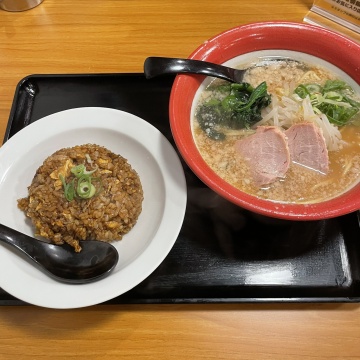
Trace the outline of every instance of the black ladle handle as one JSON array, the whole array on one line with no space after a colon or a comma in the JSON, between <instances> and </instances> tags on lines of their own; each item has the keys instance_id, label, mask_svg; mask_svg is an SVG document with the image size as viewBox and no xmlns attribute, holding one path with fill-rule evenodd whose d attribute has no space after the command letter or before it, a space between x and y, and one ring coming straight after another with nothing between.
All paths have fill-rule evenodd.
<instances>
[{"instance_id":1,"label":"black ladle handle","mask_svg":"<svg viewBox=\"0 0 360 360\"><path fill-rule=\"evenodd\" d=\"M241 82L245 71L235 69L209 62L197 60L176 58L158 57L147 57L144 63L144 71L145 75L148 79L165 74L176 74L185 73L200 74L220 78L232 82Z\"/></svg>"},{"instance_id":2,"label":"black ladle handle","mask_svg":"<svg viewBox=\"0 0 360 360\"><path fill-rule=\"evenodd\" d=\"M6 226L0 223L0 241L8 244L16 248L24 254L29 257L33 260L36 261L34 258L34 253L38 251L39 247L39 241Z\"/></svg>"}]
</instances>

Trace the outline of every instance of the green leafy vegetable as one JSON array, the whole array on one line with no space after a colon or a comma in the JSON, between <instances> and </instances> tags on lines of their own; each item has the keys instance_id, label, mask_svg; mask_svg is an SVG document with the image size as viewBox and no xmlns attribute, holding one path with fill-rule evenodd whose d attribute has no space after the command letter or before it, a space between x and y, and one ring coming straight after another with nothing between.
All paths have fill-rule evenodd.
<instances>
[{"instance_id":1,"label":"green leafy vegetable","mask_svg":"<svg viewBox=\"0 0 360 360\"><path fill-rule=\"evenodd\" d=\"M197 109L196 116L201 129L211 138L215 140L221 140L225 139L225 134L220 130L223 128L237 129L248 128L261 119L261 110L270 104L271 98L267 91L267 84L264 82L254 89L249 83L235 83L209 87L213 91L214 95L211 99L205 102Z\"/></svg>"},{"instance_id":2,"label":"green leafy vegetable","mask_svg":"<svg viewBox=\"0 0 360 360\"><path fill-rule=\"evenodd\" d=\"M88 171L85 166L85 165L81 164L73 167L70 171L75 177L71 181L67 183L63 175L59 173L59 177L62 183L64 191L64 195L67 201L71 201L75 198L85 199L89 199L99 193L101 189L101 182L100 178L90 176L98 169L97 165L96 168ZM99 182L100 184L97 189L93 182Z\"/></svg>"},{"instance_id":3,"label":"green leafy vegetable","mask_svg":"<svg viewBox=\"0 0 360 360\"><path fill-rule=\"evenodd\" d=\"M309 96L314 112L319 114L322 113L326 115L330 122L338 126L343 126L350 122L353 117L360 111L360 103L352 98L354 92L352 88L342 80L327 80L323 87L317 84L302 84L297 87L294 92L301 98L303 99L307 96Z\"/></svg>"}]
</instances>

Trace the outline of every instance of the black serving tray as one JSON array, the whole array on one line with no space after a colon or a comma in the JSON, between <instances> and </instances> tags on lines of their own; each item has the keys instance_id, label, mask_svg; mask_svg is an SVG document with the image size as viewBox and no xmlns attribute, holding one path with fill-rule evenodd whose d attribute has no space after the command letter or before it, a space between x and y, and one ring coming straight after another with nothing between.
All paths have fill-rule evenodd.
<instances>
[{"instance_id":1,"label":"black serving tray","mask_svg":"<svg viewBox=\"0 0 360 360\"><path fill-rule=\"evenodd\" d=\"M254 214L238 207L220 197L202 183L183 162L188 188L188 202L184 222L174 247L160 266L144 281L128 292L107 302L107 304L132 303L231 303L252 302L360 302L360 229L358 212L329 220L302 222L278 220ZM91 106L115 108L135 114L157 127L174 145L168 118L168 101L174 77L164 77L146 80L143 74L74 74L70 75L31 75L20 81L16 90L4 141L29 124L47 115L70 108ZM25 304L0 289L0 305Z\"/></svg>"}]
</instances>

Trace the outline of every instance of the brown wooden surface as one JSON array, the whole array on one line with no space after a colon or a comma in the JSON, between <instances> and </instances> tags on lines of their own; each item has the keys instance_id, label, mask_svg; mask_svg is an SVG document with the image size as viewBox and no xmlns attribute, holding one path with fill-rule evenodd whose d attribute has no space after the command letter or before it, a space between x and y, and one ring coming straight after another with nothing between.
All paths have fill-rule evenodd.
<instances>
[{"instance_id":1,"label":"brown wooden surface","mask_svg":"<svg viewBox=\"0 0 360 360\"><path fill-rule=\"evenodd\" d=\"M317 359L360 359L360 307L356 304L237 304L230 305L100 305L88 308L62 311L27 306L15 307L0 307L0 359L142 359ZM186 57L205 40L222 31L237 25L255 21L278 20L301 21L311 6L311 0L225 0L221 1L201 0L196 1L178 0L46 0L39 7L20 13L10 13L0 10L0 137L3 138L16 85L23 76L35 73L75 73L142 72L144 58L152 55L177 56Z\"/></svg>"}]
</instances>

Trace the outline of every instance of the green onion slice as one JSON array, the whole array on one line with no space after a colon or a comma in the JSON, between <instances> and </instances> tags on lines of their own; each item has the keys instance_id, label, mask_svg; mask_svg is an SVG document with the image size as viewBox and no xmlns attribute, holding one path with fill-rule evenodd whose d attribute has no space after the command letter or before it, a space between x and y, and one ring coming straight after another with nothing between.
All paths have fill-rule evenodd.
<instances>
[{"instance_id":1,"label":"green onion slice","mask_svg":"<svg viewBox=\"0 0 360 360\"><path fill-rule=\"evenodd\" d=\"M96 195L101 191L102 187L101 179L97 177L94 178L91 176L98 168L97 164L93 170L86 170L85 165L81 164L71 168L70 172L76 176L67 184L63 175L59 173L59 177L62 183L64 191L64 195L67 201L71 201L77 197L81 199L89 199ZM92 182L94 181L100 183L98 190Z\"/></svg>"}]
</instances>

